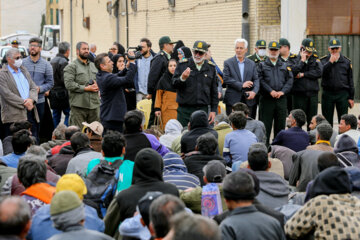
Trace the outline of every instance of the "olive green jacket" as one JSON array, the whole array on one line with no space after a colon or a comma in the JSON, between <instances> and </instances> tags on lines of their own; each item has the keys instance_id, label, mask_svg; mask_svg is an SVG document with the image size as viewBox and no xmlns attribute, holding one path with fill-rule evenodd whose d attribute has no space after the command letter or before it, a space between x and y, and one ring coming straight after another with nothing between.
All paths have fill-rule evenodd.
<instances>
[{"instance_id":1,"label":"olive green jacket","mask_svg":"<svg viewBox=\"0 0 360 240\"><path fill-rule=\"evenodd\" d=\"M64 80L65 86L69 92L69 101L71 107L76 107L88 109L95 109L100 107L100 100L98 92L88 92L84 90L86 86L88 86L90 82L96 80L96 74L98 72L93 62L88 61L87 64L84 63L78 59L77 59L65 67L64 72Z\"/></svg>"}]
</instances>

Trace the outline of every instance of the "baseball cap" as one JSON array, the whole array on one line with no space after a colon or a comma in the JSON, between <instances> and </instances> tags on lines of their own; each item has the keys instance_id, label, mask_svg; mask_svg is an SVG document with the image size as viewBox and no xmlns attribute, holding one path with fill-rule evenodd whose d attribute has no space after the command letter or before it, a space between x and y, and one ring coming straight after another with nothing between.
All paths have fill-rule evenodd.
<instances>
[{"instance_id":1,"label":"baseball cap","mask_svg":"<svg viewBox=\"0 0 360 240\"><path fill-rule=\"evenodd\" d=\"M163 194L163 193L156 191L151 191L153 192L148 192L139 200L138 204L138 208L143 220L147 226L149 225L150 221L150 206L153 201Z\"/></svg>"},{"instance_id":2,"label":"baseball cap","mask_svg":"<svg viewBox=\"0 0 360 240\"><path fill-rule=\"evenodd\" d=\"M86 122L82 122L83 125L89 128L95 133L100 136L102 136L104 129L103 125L99 122L97 121L95 121L91 123L90 124Z\"/></svg>"},{"instance_id":3,"label":"baseball cap","mask_svg":"<svg viewBox=\"0 0 360 240\"><path fill-rule=\"evenodd\" d=\"M224 164L218 160L211 160L205 165L203 169L204 175L208 181L208 182L213 183L221 183L226 175L226 169Z\"/></svg>"},{"instance_id":4,"label":"baseball cap","mask_svg":"<svg viewBox=\"0 0 360 240\"><path fill-rule=\"evenodd\" d=\"M164 36L160 38L159 41L159 45L166 44L174 44L177 42L175 41L171 41L170 37L168 36Z\"/></svg>"},{"instance_id":5,"label":"baseball cap","mask_svg":"<svg viewBox=\"0 0 360 240\"><path fill-rule=\"evenodd\" d=\"M331 39L330 39L329 43L329 47L332 48L336 48L341 47L341 45L340 40L336 39L337 38L333 38Z\"/></svg>"},{"instance_id":6,"label":"baseball cap","mask_svg":"<svg viewBox=\"0 0 360 240\"><path fill-rule=\"evenodd\" d=\"M315 50L314 43L312 39L310 38L305 38L302 42L302 46L304 47L306 51L310 52L314 52Z\"/></svg>"},{"instance_id":7,"label":"baseball cap","mask_svg":"<svg viewBox=\"0 0 360 240\"><path fill-rule=\"evenodd\" d=\"M266 41L264 40L257 40L255 46L257 47L266 48Z\"/></svg>"},{"instance_id":8,"label":"baseball cap","mask_svg":"<svg viewBox=\"0 0 360 240\"><path fill-rule=\"evenodd\" d=\"M269 42L268 48L271 49L278 49L276 50L280 49L280 46L278 42L276 41L273 41Z\"/></svg>"},{"instance_id":9,"label":"baseball cap","mask_svg":"<svg viewBox=\"0 0 360 240\"><path fill-rule=\"evenodd\" d=\"M50 213L52 216L58 214L67 212L79 207L83 204L82 202L77 195L77 194L72 191L62 191L60 192L55 194L53 198L52 199L50 206Z\"/></svg>"},{"instance_id":10,"label":"baseball cap","mask_svg":"<svg viewBox=\"0 0 360 240\"><path fill-rule=\"evenodd\" d=\"M288 46L290 49L290 42L285 38L280 38L279 41L280 48L282 46Z\"/></svg>"}]
</instances>

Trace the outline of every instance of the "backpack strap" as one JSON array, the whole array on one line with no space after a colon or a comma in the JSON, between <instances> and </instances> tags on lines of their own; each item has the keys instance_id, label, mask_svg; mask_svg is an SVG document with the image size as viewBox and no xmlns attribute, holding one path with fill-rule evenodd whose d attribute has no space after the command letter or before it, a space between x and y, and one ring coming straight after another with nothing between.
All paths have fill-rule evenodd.
<instances>
[{"instance_id":1,"label":"backpack strap","mask_svg":"<svg viewBox=\"0 0 360 240\"><path fill-rule=\"evenodd\" d=\"M337 154L338 160L343 167L349 167L353 166L352 162L346 158L343 154L339 153Z\"/></svg>"}]
</instances>

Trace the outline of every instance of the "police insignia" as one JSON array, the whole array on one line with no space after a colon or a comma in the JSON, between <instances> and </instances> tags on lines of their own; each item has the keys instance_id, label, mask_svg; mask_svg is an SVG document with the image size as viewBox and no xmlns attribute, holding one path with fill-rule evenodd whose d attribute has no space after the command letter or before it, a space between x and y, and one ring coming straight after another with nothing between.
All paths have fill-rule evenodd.
<instances>
[{"instance_id":1,"label":"police insignia","mask_svg":"<svg viewBox=\"0 0 360 240\"><path fill-rule=\"evenodd\" d=\"M274 41L272 44L272 47L276 47L276 43Z\"/></svg>"},{"instance_id":2,"label":"police insignia","mask_svg":"<svg viewBox=\"0 0 360 240\"><path fill-rule=\"evenodd\" d=\"M336 44L336 40L334 38L333 43L335 46Z\"/></svg>"},{"instance_id":3,"label":"police insignia","mask_svg":"<svg viewBox=\"0 0 360 240\"><path fill-rule=\"evenodd\" d=\"M202 42L199 42L197 46L198 48L202 48L203 46Z\"/></svg>"},{"instance_id":4,"label":"police insignia","mask_svg":"<svg viewBox=\"0 0 360 240\"><path fill-rule=\"evenodd\" d=\"M286 70L291 71L291 68L289 67L286 68L288 69Z\"/></svg>"},{"instance_id":5,"label":"police insignia","mask_svg":"<svg viewBox=\"0 0 360 240\"><path fill-rule=\"evenodd\" d=\"M311 48L313 46L313 42L310 42L309 45Z\"/></svg>"}]
</instances>

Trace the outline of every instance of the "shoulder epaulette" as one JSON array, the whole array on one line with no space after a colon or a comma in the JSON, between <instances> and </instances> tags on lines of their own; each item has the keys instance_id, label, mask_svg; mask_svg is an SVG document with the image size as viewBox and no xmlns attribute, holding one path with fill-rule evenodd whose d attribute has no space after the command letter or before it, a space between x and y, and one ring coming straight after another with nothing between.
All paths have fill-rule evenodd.
<instances>
[{"instance_id":1,"label":"shoulder epaulette","mask_svg":"<svg viewBox=\"0 0 360 240\"><path fill-rule=\"evenodd\" d=\"M317 58L318 58L318 55L314 53L313 56Z\"/></svg>"},{"instance_id":2,"label":"shoulder epaulette","mask_svg":"<svg viewBox=\"0 0 360 240\"><path fill-rule=\"evenodd\" d=\"M164 55L164 52L159 53L162 55Z\"/></svg>"},{"instance_id":3,"label":"shoulder epaulette","mask_svg":"<svg viewBox=\"0 0 360 240\"><path fill-rule=\"evenodd\" d=\"M343 55L344 57L345 58L351 62L351 59Z\"/></svg>"},{"instance_id":4,"label":"shoulder epaulette","mask_svg":"<svg viewBox=\"0 0 360 240\"><path fill-rule=\"evenodd\" d=\"M297 54L292 54L291 53L290 58L294 58L297 57Z\"/></svg>"},{"instance_id":5,"label":"shoulder epaulette","mask_svg":"<svg viewBox=\"0 0 360 240\"><path fill-rule=\"evenodd\" d=\"M208 61L209 64L213 66L217 66L211 61Z\"/></svg>"}]
</instances>

